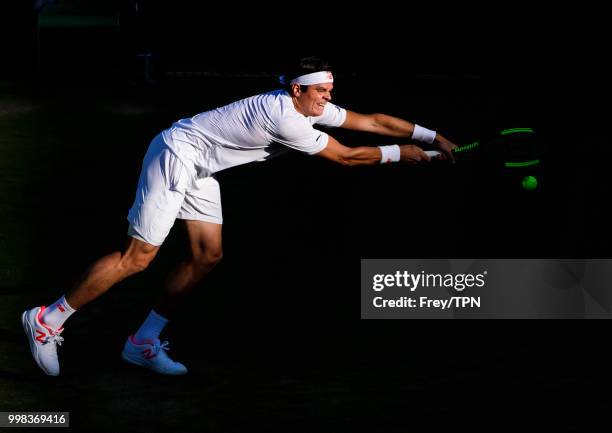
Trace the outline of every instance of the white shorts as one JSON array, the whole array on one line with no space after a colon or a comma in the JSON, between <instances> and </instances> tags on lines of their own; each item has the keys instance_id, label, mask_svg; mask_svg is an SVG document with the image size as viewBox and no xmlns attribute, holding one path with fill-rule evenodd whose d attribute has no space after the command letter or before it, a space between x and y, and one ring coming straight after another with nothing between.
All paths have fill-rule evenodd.
<instances>
[{"instance_id":1,"label":"white shorts","mask_svg":"<svg viewBox=\"0 0 612 433\"><path fill-rule=\"evenodd\" d=\"M134 203L129 211L127 218L130 224L127 235L156 246L161 245L167 236L176 219L196 220L222 224L222 213L219 183L214 176L202 178L197 178L173 152L168 148L160 133L152 141L144 158Z\"/></svg>"}]
</instances>

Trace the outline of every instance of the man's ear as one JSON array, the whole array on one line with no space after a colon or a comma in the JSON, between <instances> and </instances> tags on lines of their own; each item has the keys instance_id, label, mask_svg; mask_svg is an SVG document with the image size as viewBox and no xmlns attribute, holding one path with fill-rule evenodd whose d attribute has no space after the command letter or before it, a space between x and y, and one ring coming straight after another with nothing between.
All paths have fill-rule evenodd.
<instances>
[{"instance_id":1,"label":"man's ear","mask_svg":"<svg viewBox=\"0 0 612 433\"><path fill-rule=\"evenodd\" d=\"M299 84L292 84L291 87L292 92L292 96L296 97L300 95L301 91L300 86Z\"/></svg>"}]
</instances>

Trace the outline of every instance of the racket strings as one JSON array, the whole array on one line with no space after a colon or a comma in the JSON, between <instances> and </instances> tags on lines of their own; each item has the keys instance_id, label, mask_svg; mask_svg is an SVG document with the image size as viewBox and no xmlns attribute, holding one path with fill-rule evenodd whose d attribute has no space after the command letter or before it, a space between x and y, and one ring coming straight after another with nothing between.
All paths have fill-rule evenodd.
<instances>
[{"instance_id":1,"label":"racket strings","mask_svg":"<svg viewBox=\"0 0 612 433\"><path fill-rule=\"evenodd\" d=\"M472 156L474 155L476 150L478 150L480 146L480 142L476 140L476 142L461 146L457 147L458 148L453 149L453 153L463 156Z\"/></svg>"}]
</instances>

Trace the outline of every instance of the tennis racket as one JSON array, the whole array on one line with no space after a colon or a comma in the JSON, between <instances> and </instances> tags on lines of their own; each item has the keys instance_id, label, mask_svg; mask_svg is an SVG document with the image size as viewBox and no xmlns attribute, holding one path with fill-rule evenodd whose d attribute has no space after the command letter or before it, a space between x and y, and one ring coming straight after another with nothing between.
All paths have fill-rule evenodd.
<instances>
[{"instance_id":1,"label":"tennis racket","mask_svg":"<svg viewBox=\"0 0 612 433\"><path fill-rule=\"evenodd\" d=\"M547 151L547 146L545 141L541 139L533 128L521 127L504 129L482 140L477 141L452 149L456 162L460 163L469 160L487 165L489 169L499 170L518 178L523 189L530 191L537 189L540 182L542 161ZM441 152L436 150L428 150L424 152L434 160L441 158Z\"/></svg>"}]
</instances>

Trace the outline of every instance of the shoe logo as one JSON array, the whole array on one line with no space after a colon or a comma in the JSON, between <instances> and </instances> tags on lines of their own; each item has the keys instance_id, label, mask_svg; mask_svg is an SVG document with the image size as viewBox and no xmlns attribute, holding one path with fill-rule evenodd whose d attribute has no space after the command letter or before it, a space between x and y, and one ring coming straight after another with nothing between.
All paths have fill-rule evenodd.
<instances>
[{"instance_id":1,"label":"shoe logo","mask_svg":"<svg viewBox=\"0 0 612 433\"><path fill-rule=\"evenodd\" d=\"M146 349L142 351L142 355L143 355L145 359L150 359L155 357L156 355L156 353L152 353L151 349Z\"/></svg>"},{"instance_id":2,"label":"shoe logo","mask_svg":"<svg viewBox=\"0 0 612 433\"><path fill-rule=\"evenodd\" d=\"M60 311L60 312L64 313L65 311L65 310L61 304L58 304L57 306Z\"/></svg>"},{"instance_id":3,"label":"shoe logo","mask_svg":"<svg viewBox=\"0 0 612 433\"><path fill-rule=\"evenodd\" d=\"M46 338L47 337L45 333L39 330L36 330L37 335L38 334L35 339L41 343L41 344L45 344L48 342Z\"/></svg>"}]
</instances>

